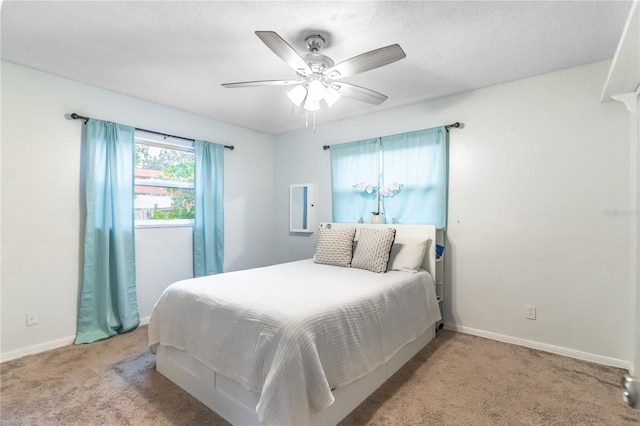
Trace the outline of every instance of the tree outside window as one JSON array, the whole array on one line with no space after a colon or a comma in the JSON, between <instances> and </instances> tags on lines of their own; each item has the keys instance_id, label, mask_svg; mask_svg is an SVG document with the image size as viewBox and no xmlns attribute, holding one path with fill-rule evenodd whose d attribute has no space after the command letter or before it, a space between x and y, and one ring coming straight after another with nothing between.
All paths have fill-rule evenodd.
<instances>
[{"instance_id":1,"label":"tree outside window","mask_svg":"<svg viewBox=\"0 0 640 426\"><path fill-rule=\"evenodd\" d=\"M136 140L135 155L135 217L137 225L150 221L164 221L193 220L195 216L194 195L194 154L189 147L168 147L157 143L151 144Z\"/></svg>"}]
</instances>

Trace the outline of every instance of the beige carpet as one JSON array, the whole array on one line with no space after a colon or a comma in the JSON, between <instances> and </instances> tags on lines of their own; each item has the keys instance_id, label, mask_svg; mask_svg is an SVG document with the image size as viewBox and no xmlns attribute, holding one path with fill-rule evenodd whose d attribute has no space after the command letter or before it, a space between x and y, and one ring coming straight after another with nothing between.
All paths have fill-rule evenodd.
<instances>
[{"instance_id":1,"label":"beige carpet","mask_svg":"<svg viewBox=\"0 0 640 426\"><path fill-rule=\"evenodd\" d=\"M343 425L640 425L640 412L623 403L619 383L624 371L454 332L444 331L344 420ZM225 425L225 421L155 371L155 359L146 346L146 326L133 332L89 345L71 346L1 364L0 418L2 425Z\"/></svg>"}]
</instances>

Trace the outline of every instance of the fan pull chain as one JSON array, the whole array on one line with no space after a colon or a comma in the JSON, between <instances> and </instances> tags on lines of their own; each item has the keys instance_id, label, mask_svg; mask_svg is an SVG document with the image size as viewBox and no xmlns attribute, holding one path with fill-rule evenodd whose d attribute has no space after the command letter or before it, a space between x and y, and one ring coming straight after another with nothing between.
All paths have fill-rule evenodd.
<instances>
[{"instance_id":1,"label":"fan pull chain","mask_svg":"<svg viewBox=\"0 0 640 426\"><path fill-rule=\"evenodd\" d=\"M309 119L308 115L309 111L305 109L305 129L308 129L309 125ZM315 134L316 130L316 112L314 111L312 112L313 116L313 131Z\"/></svg>"}]
</instances>

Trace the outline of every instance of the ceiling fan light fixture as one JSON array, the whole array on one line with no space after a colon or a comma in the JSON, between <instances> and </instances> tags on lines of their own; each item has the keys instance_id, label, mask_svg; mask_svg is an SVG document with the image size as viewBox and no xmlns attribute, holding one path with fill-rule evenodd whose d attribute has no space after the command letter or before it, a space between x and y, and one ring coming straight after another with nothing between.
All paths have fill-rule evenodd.
<instances>
[{"instance_id":1,"label":"ceiling fan light fixture","mask_svg":"<svg viewBox=\"0 0 640 426\"><path fill-rule=\"evenodd\" d=\"M308 91L308 98L312 101L318 102L324 98L327 89L325 85L321 81L317 79L313 79L309 84Z\"/></svg>"},{"instance_id":2,"label":"ceiling fan light fixture","mask_svg":"<svg viewBox=\"0 0 640 426\"><path fill-rule=\"evenodd\" d=\"M340 99L341 95L337 90L330 86L327 86L325 94L324 99L328 106L329 107L331 107Z\"/></svg>"},{"instance_id":3,"label":"ceiling fan light fixture","mask_svg":"<svg viewBox=\"0 0 640 426\"><path fill-rule=\"evenodd\" d=\"M313 100L308 96L304 104L305 111L306 110L311 112L315 112L319 110L320 110L320 102L317 100Z\"/></svg>"},{"instance_id":4,"label":"ceiling fan light fixture","mask_svg":"<svg viewBox=\"0 0 640 426\"><path fill-rule=\"evenodd\" d=\"M315 113L326 106L331 107L343 96L376 105L385 101L388 97L373 90L347 83L340 82L335 80L381 67L390 64L406 57L405 53L398 44L393 44L358 55L337 64L329 57L319 52L326 45L323 35L313 34L304 39L310 53L301 55L276 33L272 31L256 31L255 33L267 47L297 73L298 80L276 80L250 81L221 84L228 88L263 86L294 86L286 93L295 106L302 108L307 112L313 113L315 131Z\"/></svg>"},{"instance_id":5,"label":"ceiling fan light fixture","mask_svg":"<svg viewBox=\"0 0 640 426\"><path fill-rule=\"evenodd\" d=\"M304 101L307 95L307 90L301 85L296 85L296 86L287 92L287 94L289 98L294 104L298 106L302 106L302 104Z\"/></svg>"},{"instance_id":6,"label":"ceiling fan light fixture","mask_svg":"<svg viewBox=\"0 0 640 426\"><path fill-rule=\"evenodd\" d=\"M313 114L313 127L315 131L315 113L326 106L330 108L343 96L374 105L378 105L386 100L387 96L367 88L335 80L381 67L400 60L407 56L398 44L393 44L363 53L341 62L336 65L330 57L319 52L325 46L325 40L323 36L316 33L304 38L310 53L301 56L294 48L275 32L271 31L256 31L256 35L266 46L289 66L295 70L298 76L298 80L276 80L248 81L233 83L226 83L221 85L228 88L239 87L270 86L294 86L286 93L295 106Z\"/></svg>"}]
</instances>

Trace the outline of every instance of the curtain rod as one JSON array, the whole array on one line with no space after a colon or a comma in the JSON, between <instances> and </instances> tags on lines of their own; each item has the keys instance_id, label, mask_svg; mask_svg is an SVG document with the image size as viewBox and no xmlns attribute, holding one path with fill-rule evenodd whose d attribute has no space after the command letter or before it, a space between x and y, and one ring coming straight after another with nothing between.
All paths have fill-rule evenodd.
<instances>
[{"instance_id":1,"label":"curtain rod","mask_svg":"<svg viewBox=\"0 0 640 426\"><path fill-rule=\"evenodd\" d=\"M465 126L459 122L456 122L448 125L446 125L444 126L447 132L448 132L450 128L462 128ZM322 150L326 150L330 149L330 145L324 145Z\"/></svg>"},{"instance_id":2,"label":"curtain rod","mask_svg":"<svg viewBox=\"0 0 640 426\"><path fill-rule=\"evenodd\" d=\"M189 141L194 142L195 140L191 138L181 137L182 136L177 136L155 131L139 128L136 127L135 130L142 131L167 137L169 137ZM75 120L78 119L85 120L85 125L90 118L91 117L87 117L74 113L70 113L70 118ZM224 145L224 147L230 150L234 150L236 148L232 145Z\"/></svg>"}]
</instances>

